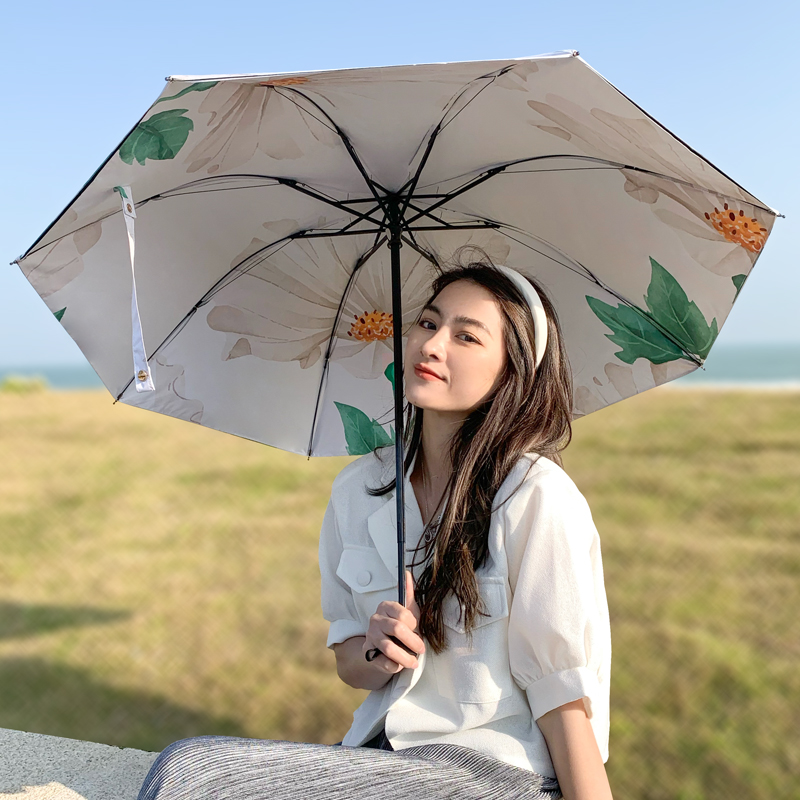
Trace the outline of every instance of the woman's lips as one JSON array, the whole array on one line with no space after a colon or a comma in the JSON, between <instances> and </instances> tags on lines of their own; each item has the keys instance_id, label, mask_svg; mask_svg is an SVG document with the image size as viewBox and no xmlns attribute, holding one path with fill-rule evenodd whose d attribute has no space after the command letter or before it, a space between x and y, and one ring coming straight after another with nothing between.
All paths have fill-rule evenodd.
<instances>
[{"instance_id":1,"label":"woman's lips","mask_svg":"<svg viewBox=\"0 0 800 800\"><path fill-rule=\"evenodd\" d=\"M435 375L429 372L421 370L416 366L414 369L416 375L426 380L434 381L443 380Z\"/></svg>"}]
</instances>

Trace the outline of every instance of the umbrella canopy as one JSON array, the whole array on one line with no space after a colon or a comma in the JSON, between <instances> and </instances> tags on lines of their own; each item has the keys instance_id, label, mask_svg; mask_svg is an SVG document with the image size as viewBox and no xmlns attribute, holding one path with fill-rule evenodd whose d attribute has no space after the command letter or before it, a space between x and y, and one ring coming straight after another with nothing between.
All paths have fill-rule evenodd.
<instances>
[{"instance_id":1,"label":"umbrella canopy","mask_svg":"<svg viewBox=\"0 0 800 800\"><path fill-rule=\"evenodd\" d=\"M478 244L496 261L536 277L553 297L573 371L576 419L701 367L769 236L777 213L721 172L606 81L572 50L533 58L271 75L170 77L161 95L55 222L16 263L74 339L115 399L308 456L360 454L393 440L402 403L401 340L420 310L439 268L461 244ZM132 288L126 223L132 232L135 214L135 291L131 324ZM140 352L132 371L131 342Z\"/></svg>"}]
</instances>

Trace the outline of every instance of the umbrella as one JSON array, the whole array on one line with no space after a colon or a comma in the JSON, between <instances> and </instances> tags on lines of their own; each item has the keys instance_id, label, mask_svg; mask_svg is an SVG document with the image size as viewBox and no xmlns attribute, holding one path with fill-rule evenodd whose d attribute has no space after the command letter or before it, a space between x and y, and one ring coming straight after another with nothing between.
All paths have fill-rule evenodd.
<instances>
[{"instance_id":1,"label":"umbrella","mask_svg":"<svg viewBox=\"0 0 800 800\"><path fill-rule=\"evenodd\" d=\"M309 456L363 454L395 440L399 601L405 605L402 339L426 300L432 278L460 245L477 244L494 260L540 279L554 300L564 331L575 387L574 419L701 368L771 231L777 213L703 158L592 69L574 50L529 58L300 73L171 77L160 95L74 199L16 263L85 355L116 400Z\"/></svg>"}]
</instances>

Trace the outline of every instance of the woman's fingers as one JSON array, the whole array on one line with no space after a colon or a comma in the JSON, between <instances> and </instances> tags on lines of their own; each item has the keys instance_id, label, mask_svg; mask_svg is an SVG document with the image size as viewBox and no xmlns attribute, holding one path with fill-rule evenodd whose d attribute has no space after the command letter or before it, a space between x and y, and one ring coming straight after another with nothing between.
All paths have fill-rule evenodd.
<instances>
[{"instance_id":1,"label":"woman's fingers","mask_svg":"<svg viewBox=\"0 0 800 800\"><path fill-rule=\"evenodd\" d=\"M424 652L425 646L423 639L413 630L417 628L417 618L407 609L392 601L383 601L379 606L373 618L378 624L380 631L396 637L416 653Z\"/></svg>"},{"instance_id":2,"label":"woman's fingers","mask_svg":"<svg viewBox=\"0 0 800 800\"><path fill-rule=\"evenodd\" d=\"M420 609L414 597L414 582L412 573L407 569L405 573L406 583L406 606L418 622L420 616Z\"/></svg>"},{"instance_id":3,"label":"woman's fingers","mask_svg":"<svg viewBox=\"0 0 800 800\"><path fill-rule=\"evenodd\" d=\"M410 652L398 644L401 638L394 639L391 626L388 632L383 629L389 622L386 618L382 619L374 615L365 639L364 652L377 648L385 657L398 665L400 669L405 668L410 668L414 669L419 665L416 652ZM381 656L377 656L372 663L376 663Z\"/></svg>"},{"instance_id":4,"label":"woman's fingers","mask_svg":"<svg viewBox=\"0 0 800 800\"><path fill-rule=\"evenodd\" d=\"M377 656L371 663L379 669L389 674L393 674L402 671L405 667L390 659L381 653L377 655Z\"/></svg>"},{"instance_id":5,"label":"woman's fingers","mask_svg":"<svg viewBox=\"0 0 800 800\"><path fill-rule=\"evenodd\" d=\"M405 668L415 668L419 665L414 655L397 646L390 638L379 634L372 638L368 634L365 639L363 650L364 654L374 650L375 654L370 663L382 670L391 674L398 672Z\"/></svg>"},{"instance_id":6,"label":"woman's fingers","mask_svg":"<svg viewBox=\"0 0 800 800\"><path fill-rule=\"evenodd\" d=\"M375 645L381 652L386 657L404 668L409 668L414 669L419 666L416 654L410 653L393 641L391 637L387 635L382 635L374 638Z\"/></svg>"},{"instance_id":7,"label":"woman's fingers","mask_svg":"<svg viewBox=\"0 0 800 800\"><path fill-rule=\"evenodd\" d=\"M387 617L379 621L379 627L382 632L388 636L396 639L411 650L415 655L424 651L424 643L421 637L410 629L401 621L392 617Z\"/></svg>"},{"instance_id":8,"label":"woman's fingers","mask_svg":"<svg viewBox=\"0 0 800 800\"><path fill-rule=\"evenodd\" d=\"M376 609L376 614L394 618L402 622L412 631L417 629L419 620L419 610L416 602L413 602L413 607L410 609L405 607L394 601L390 601L386 600L381 602ZM424 644L421 648L424 649Z\"/></svg>"},{"instance_id":9,"label":"woman's fingers","mask_svg":"<svg viewBox=\"0 0 800 800\"><path fill-rule=\"evenodd\" d=\"M421 636L413 631L418 627L420 611L414 597L414 583L412 573L406 569L406 608L395 601L382 601L371 618L363 652L376 648L381 652L371 663L391 674L399 671L404 668L417 668L419 664L417 655L425 651L425 645Z\"/></svg>"},{"instance_id":10,"label":"woman's fingers","mask_svg":"<svg viewBox=\"0 0 800 800\"><path fill-rule=\"evenodd\" d=\"M401 666L414 669L418 667L418 654L424 651L424 641L400 620L395 617L375 612L370 621L370 625L365 638L365 652L376 647L386 657Z\"/></svg>"}]
</instances>

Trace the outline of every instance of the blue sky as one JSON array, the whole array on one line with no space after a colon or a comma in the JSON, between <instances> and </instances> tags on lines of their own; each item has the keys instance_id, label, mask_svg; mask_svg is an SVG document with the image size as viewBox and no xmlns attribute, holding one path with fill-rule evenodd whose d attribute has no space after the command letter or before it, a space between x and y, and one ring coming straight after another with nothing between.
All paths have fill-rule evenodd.
<instances>
[{"instance_id":1,"label":"blue sky","mask_svg":"<svg viewBox=\"0 0 800 800\"><path fill-rule=\"evenodd\" d=\"M6 76L0 141L5 158L0 227L0 365L85 363L83 356L11 260L21 255L67 204L163 88L166 75L293 71L526 56L575 48L590 65L683 140L769 206L783 214L718 339L718 343L799 342L800 250L796 234L800 210L798 199L798 70L795 45L800 19L797 3L701 3L678 0L667 4L640 2L484 3L444 0L380 2L154 2L144 0L134 3L14 3L4 13L2 67Z\"/></svg>"}]
</instances>

